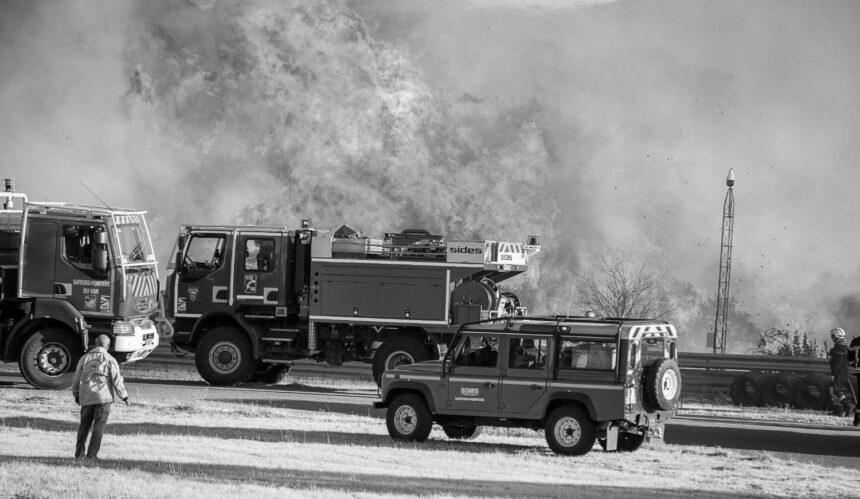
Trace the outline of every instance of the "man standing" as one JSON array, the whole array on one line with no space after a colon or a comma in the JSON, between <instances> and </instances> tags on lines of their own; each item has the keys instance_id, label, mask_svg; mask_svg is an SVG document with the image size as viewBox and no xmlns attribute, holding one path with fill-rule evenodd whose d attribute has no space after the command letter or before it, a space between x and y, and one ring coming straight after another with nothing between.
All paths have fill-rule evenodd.
<instances>
[{"instance_id":1,"label":"man standing","mask_svg":"<svg viewBox=\"0 0 860 499\"><path fill-rule=\"evenodd\" d=\"M128 405L128 398L117 361L106 351L110 344L110 337L100 334L95 341L96 345L79 360L72 385L72 390L75 400L81 407L81 419L77 437L75 458L84 458L86 440L91 428L92 433L86 458L97 459L105 426L109 416L111 405L117 396Z\"/></svg>"},{"instance_id":2,"label":"man standing","mask_svg":"<svg viewBox=\"0 0 860 499\"><path fill-rule=\"evenodd\" d=\"M856 409L857 399L850 382L848 362L848 348L846 342L846 334L843 328L834 328L831 332L831 338L834 343L834 347L829 351L829 362L833 381L832 390L832 399L834 406L834 415L846 415L850 416Z\"/></svg>"}]
</instances>

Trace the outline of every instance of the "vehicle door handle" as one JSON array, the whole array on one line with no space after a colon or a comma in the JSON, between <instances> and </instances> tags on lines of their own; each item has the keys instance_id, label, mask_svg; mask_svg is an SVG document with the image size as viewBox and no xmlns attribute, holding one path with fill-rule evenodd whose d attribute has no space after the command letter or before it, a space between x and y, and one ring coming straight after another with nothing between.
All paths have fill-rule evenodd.
<instances>
[{"instance_id":1,"label":"vehicle door handle","mask_svg":"<svg viewBox=\"0 0 860 499\"><path fill-rule=\"evenodd\" d=\"M484 385L484 387L490 388L495 387L495 384L490 382L485 382Z\"/></svg>"},{"instance_id":2,"label":"vehicle door handle","mask_svg":"<svg viewBox=\"0 0 860 499\"><path fill-rule=\"evenodd\" d=\"M539 385L535 384L531 384L533 385L530 385L530 389L533 390L539 390L543 389L543 387Z\"/></svg>"}]
</instances>

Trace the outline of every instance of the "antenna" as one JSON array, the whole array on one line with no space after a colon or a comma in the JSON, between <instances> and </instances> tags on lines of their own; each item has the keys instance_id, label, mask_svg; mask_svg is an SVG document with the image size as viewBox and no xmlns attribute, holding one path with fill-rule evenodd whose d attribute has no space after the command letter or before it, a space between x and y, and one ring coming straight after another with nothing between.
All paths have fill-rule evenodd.
<instances>
[{"instance_id":1,"label":"antenna","mask_svg":"<svg viewBox=\"0 0 860 499\"><path fill-rule=\"evenodd\" d=\"M113 208L109 206L106 202L87 186L82 182L79 183L90 193L102 203L108 209L113 211Z\"/></svg>"},{"instance_id":2,"label":"antenna","mask_svg":"<svg viewBox=\"0 0 860 499\"><path fill-rule=\"evenodd\" d=\"M707 335L707 346L712 347L714 354L726 354L727 328L731 266L731 257L733 245L734 208L733 189L735 181L734 172L731 168L725 181L728 188L724 202L719 273L714 331Z\"/></svg>"}]
</instances>

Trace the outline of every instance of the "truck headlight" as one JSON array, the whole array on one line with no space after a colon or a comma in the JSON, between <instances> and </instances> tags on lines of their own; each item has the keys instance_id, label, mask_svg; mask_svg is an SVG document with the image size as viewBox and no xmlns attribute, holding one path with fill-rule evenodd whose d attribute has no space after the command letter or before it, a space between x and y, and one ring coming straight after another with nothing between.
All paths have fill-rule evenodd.
<instances>
[{"instance_id":1,"label":"truck headlight","mask_svg":"<svg viewBox=\"0 0 860 499\"><path fill-rule=\"evenodd\" d=\"M125 321L115 321L113 324L113 333L115 336L124 335L132 335L135 333L133 324L129 322Z\"/></svg>"}]
</instances>

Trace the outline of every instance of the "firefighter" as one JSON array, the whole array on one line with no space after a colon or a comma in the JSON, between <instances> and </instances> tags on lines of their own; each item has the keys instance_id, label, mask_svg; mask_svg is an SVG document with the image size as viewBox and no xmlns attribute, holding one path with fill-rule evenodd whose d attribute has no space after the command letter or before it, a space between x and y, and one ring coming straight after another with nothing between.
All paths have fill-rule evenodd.
<instances>
[{"instance_id":1,"label":"firefighter","mask_svg":"<svg viewBox=\"0 0 860 499\"><path fill-rule=\"evenodd\" d=\"M81 418L77 438L75 457L97 459L105 426L109 417L111 405L117 396L128 405L128 397L117 361L106 351L110 345L110 337L100 334L95 341L96 345L79 360L72 385L72 390L75 402L81 406ZM92 431L89 447L84 456L86 440L91 429Z\"/></svg>"},{"instance_id":2,"label":"firefighter","mask_svg":"<svg viewBox=\"0 0 860 499\"><path fill-rule=\"evenodd\" d=\"M856 410L856 397L853 391L850 381L848 362L848 348L846 342L846 334L843 328L834 328L831 332L831 338L834 343L834 347L829 351L829 361L832 377L831 397L833 405L833 414L838 416L851 415ZM855 413L855 422L857 421L857 417Z\"/></svg>"}]
</instances>

